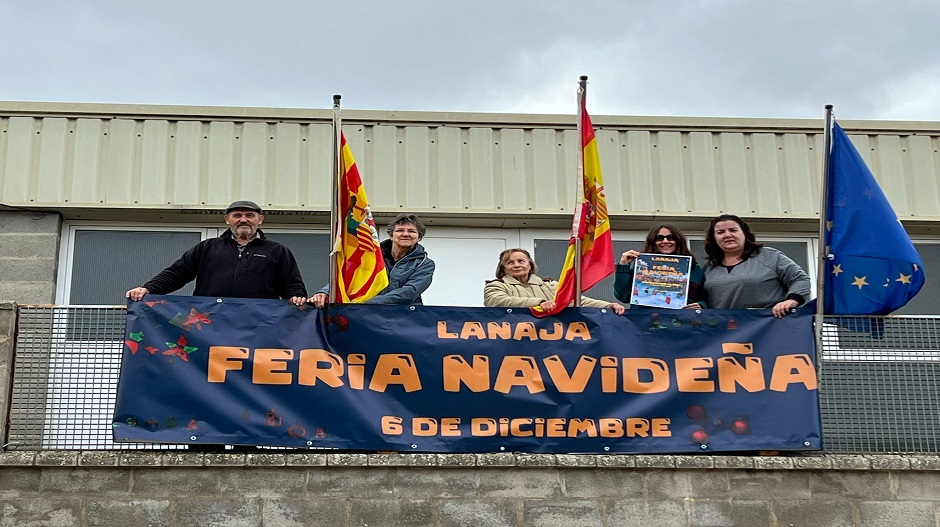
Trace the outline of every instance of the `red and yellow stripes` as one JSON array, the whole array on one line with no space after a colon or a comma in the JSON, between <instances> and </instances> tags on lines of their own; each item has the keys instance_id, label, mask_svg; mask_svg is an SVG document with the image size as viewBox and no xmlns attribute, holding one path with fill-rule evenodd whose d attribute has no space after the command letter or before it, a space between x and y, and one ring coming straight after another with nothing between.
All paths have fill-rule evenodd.
<instances>
[{"instance_id":1,"label":"red and yellow stripes","mask_svg":"<svg viewBox=\"0 0 940 527\"><path fill-rule=\"evenodd\" d=\"M569 305L576 297L575 263L576 239L580 239L581 277L581 289L585 292L614 271L613 248L602 175L594 129L582 97L581 102L581 139L583 170L583 195L575 212L574 225L565 260L555 294L555 308L547 312L540 307L530 308L534 315L541 316L556 314Z\"/></svg>"},{"instance_id":2,"label":"red and yellow stripes","mask_svg":"<svg viewBox=\"0 0 940 527\"><path fill-rule=\"evenodd\" d=\"M336 254L336 281L337 301L344 303L361 303L380 293L388 284L388 278L379 242L378 235L364 187L351 151L344 137L341 133L341 174L339 188L339 215L341 223L340 236Z\"/></svg>"}]
</instances>

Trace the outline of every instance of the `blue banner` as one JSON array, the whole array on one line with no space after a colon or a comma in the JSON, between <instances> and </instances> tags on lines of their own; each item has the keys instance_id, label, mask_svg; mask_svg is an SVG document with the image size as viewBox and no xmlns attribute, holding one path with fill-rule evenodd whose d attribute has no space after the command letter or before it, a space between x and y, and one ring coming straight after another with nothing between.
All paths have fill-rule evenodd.
<instances>
[{"instance_id":1,"label":"blue banner","mask_svg":"<svg viewBox=\"0 0 940 527\"><path fill-rule=\"evenodd\" d=\"M663 453L822 449L812 317L801 313L775 320L768 310L632 310L620 318L607 310L568 308L555 317L535 318L525 309L363 305L332 306L328 311L300 310L283 301L150 295L128 306L127 333L113 426L115 441L229 444L426 452Z\"/></svg>"}]
</instances>

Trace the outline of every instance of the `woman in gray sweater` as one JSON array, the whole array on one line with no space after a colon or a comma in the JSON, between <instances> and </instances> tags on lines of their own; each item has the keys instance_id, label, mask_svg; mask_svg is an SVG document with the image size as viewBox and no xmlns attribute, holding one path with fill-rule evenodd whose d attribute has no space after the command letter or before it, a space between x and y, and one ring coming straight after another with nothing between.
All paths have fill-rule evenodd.
<instances>
[{"instance_id":1,"label":"woman in gray sweater","mask_svg":"<svg viewBox=\"0 0 940 527\"><path fill-rule=\"evenodd\" d=\"M811 294L809 277L799 265L778 250L758 243L754 234L744 220L735 215L725 214L712 220L706 233L705 248L708 258L703 270L705 277L704 287L710 308L722 309L770 308L774 316L778 318L807 301Z\"/></svg>"}]
</instances>

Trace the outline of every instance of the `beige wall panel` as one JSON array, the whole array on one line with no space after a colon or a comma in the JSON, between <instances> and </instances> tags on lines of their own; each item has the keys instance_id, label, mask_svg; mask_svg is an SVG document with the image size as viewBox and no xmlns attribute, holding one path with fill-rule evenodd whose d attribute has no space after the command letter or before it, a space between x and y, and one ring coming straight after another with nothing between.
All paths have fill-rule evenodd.
<instances>
[{"instance_id":1,"label":"beige wall panel","mask_svg":"<svg viewBox=\"0 0 940 527\"><path fill-rule=\"evenodd\" d=\"M758 183L749 181L749 175L744 134L735 132L719 134L717 142L714 146L715 154L719 161L718 169L719 177L719 196L717 213L747 214L750 209L750 197L754 186Z\"/></svg>"},{"instance_id":2,"label":"beige wall panel","mask_svg":"<svg viewBox=\"0 0 940 527\"><path fill-rule=\"evenodd\" d=\"M374 203L373 210L399 210L404 211L406 205L403 194L404 181L399 181L398 176L404 170L404 162L400 157L401 146L398 127L392 126L380 126L372 127L372 144L373 158L372 166L365 167L372 176L376 190L374 198L370 193L370 198ZM371 186L366 188L371 192Z\"/></svg>"},{"instance_id":3,"label":"beige wall panel","mask_svg":"<svg viewBox=\"0 0 940 527\"><path fill-rule=\"evenodd\" d=\"M747 179L756 183L750 187L751 191L750 202L747 210L741 210L737 213L743 216L755 215L760 210L775 216L781 214L784 208L781 201L786 187L784 180L784 174L781 168L782 156L780 152L782 148L777 142L777 135L761 133L745 136L745 151L747 159L746 170L749 175Z\"/></svg>"},{"instance_id":4,"label":"beige wall panel","mask_svg":"<svg viewBox=\"0 0 940 527\"><path fill-rule=\"evenodd\" d=\"M655 214L656 205L655 192L656 178L654 171L654 160L652 154L653 134L646 131L630 131L625 134L626 151L623 155L624 160L620 165L622 172L620 176L625 182L623 189L624 193L619 211L626 213Z\"/></svg>"},{"instance_id":5,"label":"beige wall panel","mask_svg":"<svg viewBox=\"0 0 940 527\"><path fill-rule=\"evenodd\" d=\"M62 200L73 206L97 206L100 202L98 196L102 195L101 169L103 165L102 160L102 152L107 149L109 139L107 135L106 121L98 119L78 119L75 126L74 162L70 172L63 181L63 193L68 197Z\"/></svg>"},{"instance_id":6,"label":"beige wall panel","mask_svg":"<svg viewBox=\"0 0 940 527\"><path fill-rule=\"evenodd\" d=\"M498 149L504 174L503 179L505 200L504 210L525 214L533 212L558 213L567 203L569 208L574 204L568 197L573 196L576 174L574 165L567 156L563 156L563 144L570 139L556 129L534 129L528 130L503 128L500 133ZM565 187L565 182L570 183L571 189ZM569 176L566 182L564 177L565 172Z\"/></svg>"},{"instance_id":7,"label":"beige wall panel","mask_svg":"<svg viewBox=\"0 0 940 527\"><path fill-rule=\"evenodd\" d=\"M307 182L301 180L301 164L302 146L300 125L296 123L279 123L274 126L273 153L272 157L273 165L268 173L263 178L265 207L273 209L283 208L298 209L300 205L300 196L306 196Z\"/></svg>"},{"instance_id":8,"label":"beige wall panel","mask_svg":"<svg viewBox=\"0 0 940 527\"><path fill-rule=\"evenodd\" d=\"M138 198L135 192L135 186L140 177L135 160L140 145L139 136L139 122L125 119L115 119L110 122L108 149L104 159L103 167L104 171L100 180L104 185L99 196L99 202L114 205L119 205L136 202Z\"/></svg>"},{"instance_id":9,"label":"beige wall panel","mask_svg":"<svg viewBox=\"0 0 940 527\"><path fill-rule=\"evenodd\" d=\"M910 161L909 174L904 180L913 181L914 185L908 187L908 193L915 206L905 208L905 210L915 210L919 213L927 216L940 217L940 171L937 170L940 159L936 156L938 139L921 136L909 136L907 148ZM915 216L909 212L907 216Z\"/></svg>"},{"instance_id":10,"label":"beige wall panel","mask_svg":"<svg viewBox=\"0 0 940 527\"><path fill-rule=\"evenodd\" d=\"M472 178L468 176L469 164L465 163L464 153L467 149L463 145L461 128L445 126L436 128L437 169L438 173L436 178L438 183L439 209L446 211L460 211L467 210L474 199L470 182Z\"/></svg>"},{"instance_id":11,"label":"beige wall panel","mask_svg":"<svg viewBox=\"0 0 940 527\"><path fill-rule=\"evenodd\" d=\"M431 130L426 127L409 126L402 129L402 157L401 172L397 179L404 184L401 193L404 198L405 209L410 211L419 210L428 210L434 208L437 202L436 198L438 171L433 165L432 157Z\"/></svg>"},{"instance_id":12,"label":"beige wall panel","mask_svg":"<svg viewBox=\"0 0 940 527\"><path fill-rule=\"evenodd\" d=\"M655 197L657 205L656 212L684 212L687 201L687 190L685 185L684 176L686 172L683 139L682 134L678 132L659 132L658 141L654 150L659 159L659 176L655 178Z\"/></svg>"},{"instance_id":13,"label":"beige wall panel","mask_svg":"<svg viewBox=\"0 0 940 527\"><path fill-rule=\"evenodd\" d=\"M240 138L241 152L236 161L236 167L240 166L240 170L236 170L237 176L233 182L233 193L227 196L219 203L224 203L223 207L229 203L238 199L249 199L261 204L265 202L264 183L268 162L268 144L273 141L270 137L267 123L255 122L243 123L242 132Z\"/></svg>"},{"instance_id":14,"label":"beige wall panel","mask_svg":"<svg viewBox=\"0 0 940 527\"><path fill-rule=\"evenodd\" d=\"M505 200L505 192L502 179L496 176L495 161L488 145L492 144L493 130L488 128L473 127L462 131L462 144L466 159L466 169L461 174L462 178L466 181L470 189L471 200L467 206L471 207L476 210L497 210L501 208Z\"/></svg>"},{"instance_id":15,"label":"beige wall panel","mask_svg":"<svg viewBox=\"0 0 940 527\"><path fill-rule=\"evenodd\" d=\"M716 170L714 142L715 134L708 132L690 132L688 136L689 163L690 171L687 181L692 190L688 195L688 201L685 207L686 214L694 212L701 214L714 215L719 209L719 191L718 174Z\"/></svg>"},{"instance_id":16,"label":"beige wall panel","mask_svg":"<svg viewBox=\"0 0 940 527\"><path fill-rule=\"evenodd\" d=\"M782 144L777 147L781 149L786 191L784 198L784 208L781 212L781 216L800 217L809 217L818 215L819 203L819 194L822 178L822 147L817 145L817 136L801 134L784 134L781 139ZM820 146L822 143L822 133L818 137Z\"/></svg>"},{"instance_id":17,"label":"beige wall panel","mask_svg":"<svg viewBox=\"0 0 940 527\"><path fill-rule=\"evenodd\" d=\"M37 161L37 171L30 199L39 202L55 202L62 201L64 197L62 193L63 186L61 182L73 176L68 174L66 165L70 157L68 153L69 144L68 121L63 118L49 118L38 122L41 127L35 135L38 142L39 154Z\"/></svg>"},{"instance_id":18,"label":"beige wall panel","mask_svg":"<svg viewBox=\"0 0 940 527\"><path fill-rule=\"evenodd\" d=\"M147 206L157 206L169 204L168 193L168 177L170 154L170 122L163 120L145 120L142 129L142 153L140 161L140 175L137 182L139 189L139 204Z\"/></svg>"},{"instance_id":19,"label":"beige wall panel","mask_svg":"<svg viewBox=\"0 0 940 527\"><path fill-rule=\"evenodd\" d=\"M608 130L596 128L595 132L601 166L605 195L607 199L608 212L615 212L622 209L623 183L621 161L624 148L621 144L620 133L616 130Z\"/></svg>"},{"instance_id":20,"label":"beige wall panel","mask_svg":"<svg viewBox=\"0 0 940 527\"><path fill-rule=\"evenodd\" d=\"M18 204L28 205L34 202L35 194L32 190L36 184L36 178L31 172L35 166L32 161L34 127L39 121L26 117L12 117L8 120L5 130L4 136L2 185L3 195L0 202L8 204Z\"/></svg>"},{"instance_id":21,"label":"beige wall panel","mask_svg":"<svg viewBox=\"0 0 940 527\"><path fill-rule=\"evenodd\" d=\"M207 166L204 179L207 194L203 195L200 204L205 204L206 196L218 196L220 200L224 202L235 194L235 190L242 177L236 167L237 154L242 149L242 141L234 139L237 136L235 122L218 121L208 123Z\"/></svg>"},{"instance_id":22,"label":"beige wall panel","mask_svg":"<svg viewBox=\"0 0 940 527\"><path fill-rule=\"evenodd\" d=\"M205 180L204 176L206 167L203 162L204 156L208 141L202 130L202 123L198 121L178 121L175 127L175 132L171 137L171 145L174 163L171 167L169 183L171 204L176 206L193 207L199 205L202 188L201 182Z\"/></svg>"},{"instance_id":23,"label":"beige wall panel","mask_svg":"<svg viewBox=\"0 0 940 527\"><path fill-rule=\"evenodd\" d=\"M332 126L327 124L310 124L307 129L306 155L307 159L306 176L310 182L303 206L308 210L329 211L332 198ZM375 187L375 175L368 168L372 165L371 158L372 148L359 147L352 152L361 177L365 185L370 203L374 203ZM359 126L354 128L363 129ZM322 147L329 144L327 148Z\"/></svg>"},{"instance_id":24,"label":"beige wall panel","mask_svg":"<svg viewBox=\"0 0 940 527\"><path fill-rule=\"evenodd\" d=\"M869 167L890 203L895 210L912 210L914 205L911 198L916 189L912 186L909 190L904 181L905 167L905 159L902 155L902 139L894 134L885 136L877 136L874 141L869 140L870 158L866 159L866 163Z\"/></svg>"}]
</instances>

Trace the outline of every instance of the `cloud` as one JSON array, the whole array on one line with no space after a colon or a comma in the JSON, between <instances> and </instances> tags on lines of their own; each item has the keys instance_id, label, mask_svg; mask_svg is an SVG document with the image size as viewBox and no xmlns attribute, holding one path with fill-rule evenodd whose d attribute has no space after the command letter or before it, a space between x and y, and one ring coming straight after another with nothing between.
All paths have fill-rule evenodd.
<instances>
[{"instance_id":1,"label":"cloud","mask_svg":"<svg viewBox=\"0 0 940 527\"><path fill-rule=\"evenodd\" d=\"M573 113L577 77L590 75L589 102L592 114L785 117L820 117L827 102L856 119L940 119L940 105L929 96L940 71L940 59L922 39L940 25L940 5L932 0L898 0L889 7L869 0L755 2L751 0L585 0L579 3L481 0L472 3L293 0L258 2L243 0L166 1L145 3L110 0L49 0L42 2L3 2L0 11L5 27L0 43L18 52L0 54L0 70L4 71L0 100L71 101L233 106L330 107L332 93L342 93L345 108L396 110L544 113Z\"/></svg>"}]
</instances>

